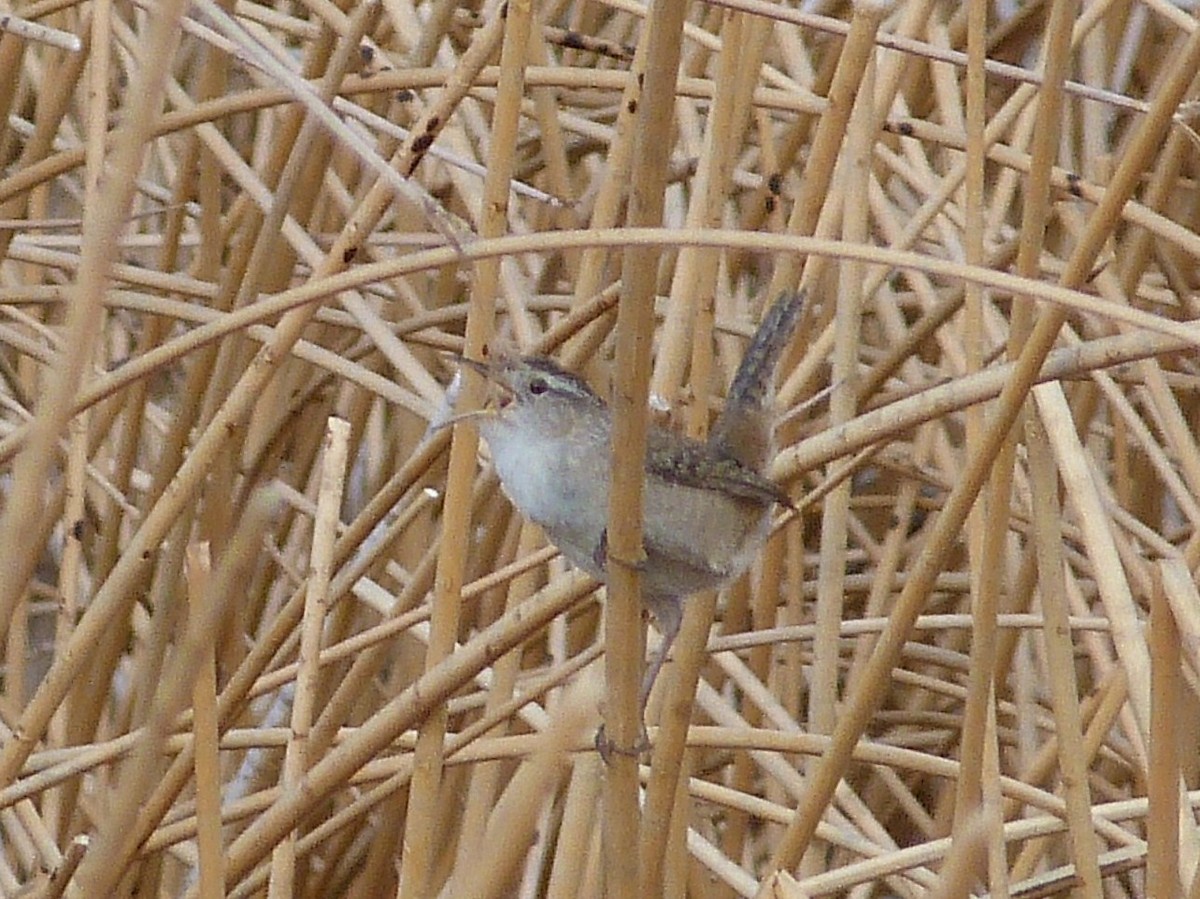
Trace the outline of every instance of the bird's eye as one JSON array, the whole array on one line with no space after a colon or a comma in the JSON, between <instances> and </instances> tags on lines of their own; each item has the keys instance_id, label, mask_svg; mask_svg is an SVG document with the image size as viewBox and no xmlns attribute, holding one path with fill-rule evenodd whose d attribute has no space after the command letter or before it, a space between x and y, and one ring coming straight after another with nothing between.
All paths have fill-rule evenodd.
<instances>
[{"instance_id":1,"label":"bird's eye","mask_svg":"<svg viewBox=\"0 0 1200 899\"><path fill-rule=\"evenodd\" d=\"M543 394L549 389L549 386L543 378L538 377L531 380L529 387L530 393L536 396Z\"/></svg>"}]
</instances>

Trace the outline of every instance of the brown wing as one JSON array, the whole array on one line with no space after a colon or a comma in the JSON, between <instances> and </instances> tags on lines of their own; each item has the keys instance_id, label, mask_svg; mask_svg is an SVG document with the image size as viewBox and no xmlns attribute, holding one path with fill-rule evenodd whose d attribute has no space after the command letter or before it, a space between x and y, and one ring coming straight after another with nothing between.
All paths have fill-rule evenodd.
<instances>
[{"instance_id":1,"label":"brown wing","mask_svg":"<svg viewBox=\"0 0 1200 899\"><path fill-rule=\"evenodd\" d=\"M789 508L793 507L790 498L775 483L731 458L716 456L705 445L665 430L654 428L647 434L647 470L670 481L694 488L716 490L765 504L778 503Z\"/></svg>"}]
</instances>

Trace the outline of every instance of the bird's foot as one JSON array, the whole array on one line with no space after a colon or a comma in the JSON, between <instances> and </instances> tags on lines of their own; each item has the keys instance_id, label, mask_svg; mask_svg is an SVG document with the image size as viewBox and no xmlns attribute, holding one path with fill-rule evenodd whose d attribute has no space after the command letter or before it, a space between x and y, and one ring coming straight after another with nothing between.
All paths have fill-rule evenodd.
<instances>
[{"instance_id":1,"label":"bird's foot","mask_svg":"<svg viewBox=\"0 0 1200 899\"><path fill-rule=\"evenodd\" d=\"M605 727L602 723L595 736L595 747L601 759L606 766L610 764L614 755L619 755L627 757L638 758L652 748L644 723L641 723L639 735L633 746L629 747L618 746L608 738Z\"/></svg>"}]
</instances>

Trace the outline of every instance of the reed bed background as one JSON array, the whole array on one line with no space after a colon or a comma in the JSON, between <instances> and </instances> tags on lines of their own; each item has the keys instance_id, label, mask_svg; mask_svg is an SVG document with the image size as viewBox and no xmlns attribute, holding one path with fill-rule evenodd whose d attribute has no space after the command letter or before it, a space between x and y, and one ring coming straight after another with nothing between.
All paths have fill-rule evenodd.
<instances>
[{"instance_id":1,"label":"reed bed background","mask_svg":"<svg viewBox=\"0 0 1200 899\"><path fill-rule=\"evenodd\" d=\"M763 0L486 2L39 2L0 21L0 409L0 632L0 894L7 896L1049 896L1199 896L1197 686L1200 681L1200 451L1196 446L1199 240L1195 103L1200 33L1187 5L1160 1L774 4ZM592 740L606 708L610 734L637 733L624 693L635 677L644 626L622 585L607 612L596 584L569 569L504 499L471 427L444 428L455 352L478 356L494 337L562 358L637 417L648 389L656 414L702 432L767 301L802 282L811 292L804 325L780 372L777 477L794 498L751 574L716 597L696 598L649 712L651 753L600 762ZM458 409L480 402L474 383L462 387Z\"/></svg>"}]
</instances>

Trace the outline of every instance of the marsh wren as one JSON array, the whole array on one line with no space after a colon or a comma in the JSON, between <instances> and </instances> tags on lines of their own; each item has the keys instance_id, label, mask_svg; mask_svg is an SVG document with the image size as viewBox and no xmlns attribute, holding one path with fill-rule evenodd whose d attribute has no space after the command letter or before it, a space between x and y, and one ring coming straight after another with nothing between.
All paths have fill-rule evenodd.
<instances>
[{"instance_id":1,"label":"marsh wren","mask_svg":"<svg viewBox=\"0 0 1200 899\"><path fill-rule=\"evenodd\" d=\"M749 345L707 441L698 441L653 424L648 430L643 498L643 544L646 558L640 570L641 596L663 635L662 645L648 666L640 693L643 711L655 679L680 628L683 598L730 582L748 568L768 534L772 505L792 506L786 494L762 474L772 450L774 368L791 336L804 303L803 291L782 295L766 314ZM518 357L496 354L486 363L463 358L461 362L483 375L497 388L496 407L467 415L477 419L505 492L518 510L541 527L566 558L602 582L606 580L612 415L606 403L585 381L545 357Z\"/></svg>"}]
</instances>

